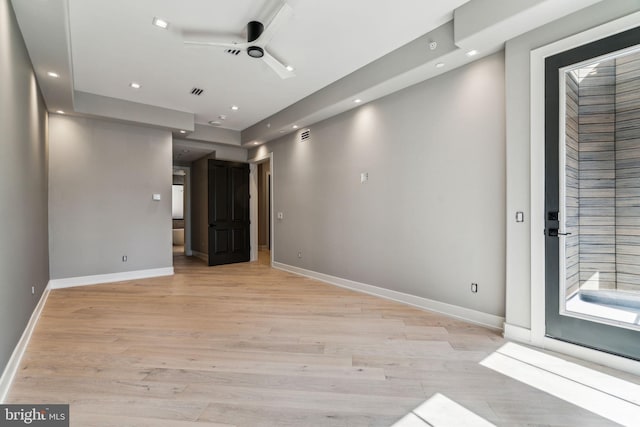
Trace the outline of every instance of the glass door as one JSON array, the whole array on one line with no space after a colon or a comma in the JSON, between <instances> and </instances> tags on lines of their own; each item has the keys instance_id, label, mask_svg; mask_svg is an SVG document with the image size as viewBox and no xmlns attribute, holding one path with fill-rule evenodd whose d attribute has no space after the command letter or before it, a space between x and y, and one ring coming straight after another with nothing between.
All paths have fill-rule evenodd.
<instances>
[{"instance_id":1,"label":"glass door","mask_svg":"<svg viewBox=\"0 0 640 427\"><path fill-rule=\"evenodd\" d=\"M547 58L545 68L545 168L546 334L551 337L631 358L640 359L640 27Z\"/></svg>"}]
</instances>

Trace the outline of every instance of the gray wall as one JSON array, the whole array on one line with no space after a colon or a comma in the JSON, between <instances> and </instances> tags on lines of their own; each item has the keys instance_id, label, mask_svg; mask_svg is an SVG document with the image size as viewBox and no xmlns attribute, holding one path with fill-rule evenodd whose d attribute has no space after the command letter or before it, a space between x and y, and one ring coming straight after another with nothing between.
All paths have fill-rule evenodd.
<instances>
[{"instance_id":1,"label":"gray wall","mask_svg":"<svg viewBox=\"0 0 640 427\"><path fill-rule=\"evenodd\" d=\"M311 126L311 141L298 143L292 134L250 153L250 158L273 150L274 211L284 213L284 219L275 223L275 261L281 263L477 310L499 316L504 315L505 272L505 183L504 60L501 52L440 76ZM479 282L479 293L470 293L470 282ZM360 184L360 173L369 173L368 183Z\"/></svg>"},{"instance_id":2,"label":"gray wall","mask_svg":"<svg viewBox=\"0 0 640 427\"><path fill-rule=\"evenodd\" d=\"M101 120L54 115L50 117L49 125L50 141L49 206L51 278L57 279L168 267L172 267L171 204L172 164L171 132ZM152 201L152 193L161 193L161 201ZM127 255L128 261L122 262L122 255Z\"/></svg>"},{"instance_id":3,"label":"gray wall","mask_svg":"<svg viewBox=\"0 0 640 427\"><path fill-rule=\"evenodd\" d=\"M640 10L640 2L636 0L608 0L546 25L507 42L505 50L506 92L506 124L507 145L506 149L507 187L506 211L507 225L506 320L509 324L530 328L531 320L531 261L530 221L531 215L543 215L543 212L531 213L530 206L531 195L530 186L530 102L530 54L532 50L604 23ZM526 223L514 223L515 211L525 211Z\"/></svg>"},{"instance_id":4,"label":"gray wall","mask_svg":"<svg viewBox=\"0 0 640 427\"><path fill-rule=\"evenodd\" d=\"M267 161L258 165L258 243L259 247L268 247L269 245L269 184L270 166L270 162Z\"/></svg>"},{"instance_id":5,"label":"gray wall","mask_svg":"<svg viewBox=\"0 0 640 427\"><path fill-rule=\"evenodd\" d=\"M192 163L192 177L191 181L192 185L192 250L204 254L208 254L208 165L208 158L215 158L213 156L203 158Z\"/></svg>"},{"instance_id":6,"label":"gray wall","mask_svg":"<svg viewBox=\"0 0 640 427\"><path fill-rule=\"evenodd\" d=\"M0 373L2 372L30 317L49 279L47 200L47 121L46 112L24 43L8 0L0 0L0 240ZM31 286L35 286L35 295L31 294Z\"/></svg>"}]
</instances>

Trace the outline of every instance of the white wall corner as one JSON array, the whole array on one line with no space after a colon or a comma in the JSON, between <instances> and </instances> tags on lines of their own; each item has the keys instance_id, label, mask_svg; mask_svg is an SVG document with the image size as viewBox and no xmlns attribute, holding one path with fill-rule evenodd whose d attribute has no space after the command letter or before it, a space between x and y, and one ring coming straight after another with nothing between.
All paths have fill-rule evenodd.
<instances>
[{"instance_id":1,"label":"white wall corner","mask_svg":"<svg viewBox=\"0 0 640 427\"><path fill-rule=\"evenodd\" d=\"M8 395L9 390L19 367L34 330L38 322L50 292L50 287L48 283L45 289L29 320L26 327L11 356L0 378L0 404L4 404Z\"/></svg>"},{"instance_id":2,"label":"white wall corner","mask_svg":"<svg viewBox=\"0 0 640 427\"><path fill-rule=\"evenodd\" d=\"M173 267L169 267L163 268L141 270L117 273L106 274L86 276L58 279L51 280L49 283L48 288L53 289L58 289L91 285L143 279L157 277L174 275L174 271Z\"/></svg>"},{"instance_id":3,"label":"white wall corner","mask_svg":"<svg viewBox=\"0 0 640 427\"><path fill-rule=\"evenodd\" d=\"M446 303L374 286L304 269L276 262L272 262L273 269L274 268L311 278L326 283L351 290L368 294L408 305L429 311L438 313L459 319L493 329L502 330L505 319L502 317Z\"/></svg>"},{"instance_id":4,"label":"white wall corner","mask_svg":"<svg viewBox=\"0 0 640 427\"><path fill-rule=\"evenodd\" d=\"M531 330L520 326L510 324L505 322L504 325L504 331L503 335L505 339L506 339L523 343L531 343Z\"/></svg>"}]
</instances>

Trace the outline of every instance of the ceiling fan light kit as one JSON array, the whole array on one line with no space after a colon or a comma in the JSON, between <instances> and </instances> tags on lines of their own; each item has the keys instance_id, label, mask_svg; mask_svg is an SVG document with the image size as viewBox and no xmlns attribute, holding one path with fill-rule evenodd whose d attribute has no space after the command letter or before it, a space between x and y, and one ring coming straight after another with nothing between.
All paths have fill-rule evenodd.
<instances>
[{"instance_id":1,"label":"ceiling fan light kit","mask_svg":"<svg viewBox=\"0 0 640 427\"><path fill-rule=\"evenodd\" d=\"M264 55L264 51L261 47L257 46L251 46L247 48L247 53L250 57L257 58L262 58Z\"/></svg>"}]
</instances>

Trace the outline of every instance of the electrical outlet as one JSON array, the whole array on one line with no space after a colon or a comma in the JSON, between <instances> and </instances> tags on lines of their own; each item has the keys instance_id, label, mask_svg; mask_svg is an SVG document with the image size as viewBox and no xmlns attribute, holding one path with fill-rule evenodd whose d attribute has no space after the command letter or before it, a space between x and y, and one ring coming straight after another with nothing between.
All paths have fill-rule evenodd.
<instances>
[{"instance_id":1,"label":"electrical outlet","mask_svg":"<svg viewBox=\"0 0 640 427\"><path fill-rule=\"evenodd\" d=\"M298 258L301 259L302 257L302 253L300 250L298 253Z\"/></svg>"},{"instance_id":2,"label":"electrical outlet","mask_svg":"<svg viewBox=\"0 0 640 427\"><path fill-rule=\"evenodd\" d=\"M32 286L31 289L31 294L34 295L35 295L35 286Z\"/></svg>"},{"instance_id":3,"label":"electrical outlet","mask_svg":"<svg viewBox=\"0 0 640 427\"><path fill-rule=\"evenodd\" d=\"M127 255L123 255L122 258L122 262L127 262L128 258Z\"/></svg>"},{"instance_id":4,"label":"electrical outlet","mask_svg":"<svg viewBox=\"0 0 640 427\"><path fill-rule=\"evenodd\" d=\"M476 283L471 283L471 292L473 293L477 293L478 291L478 284Z\"/></svg>"}]
</instances>

